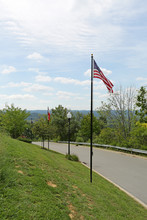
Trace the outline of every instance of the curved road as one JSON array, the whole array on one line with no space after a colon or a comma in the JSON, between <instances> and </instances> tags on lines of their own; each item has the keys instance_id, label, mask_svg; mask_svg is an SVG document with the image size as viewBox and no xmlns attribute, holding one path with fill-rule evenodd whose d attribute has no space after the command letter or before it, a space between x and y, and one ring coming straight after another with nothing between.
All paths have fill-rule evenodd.
<instances>
[{"instance_id":1,"label":"curved road","mask_svg":"<svg viewBox=\"0 0 147 220\"><path fill-rule=\"evenodd\" d=\"M146 208L147 206L147 158L132 155L124 153L107 150L97 148L93 148L93 169L103 176L119 186L135 197L143 203ZM75 154L79 157L80 161L84 163L89 167L90 155L90 151L89 147L71 145L70 150L71 154ZM68 145L59 143L50 142L49 145L49 149L52 150L59 152L66 155L67 151ZM42 142L33 142L33 144L36 144L42 146ZM46 149L48 147L48 143L46 142L45 141L45 145Z\"/></svg>"}]
</instances>

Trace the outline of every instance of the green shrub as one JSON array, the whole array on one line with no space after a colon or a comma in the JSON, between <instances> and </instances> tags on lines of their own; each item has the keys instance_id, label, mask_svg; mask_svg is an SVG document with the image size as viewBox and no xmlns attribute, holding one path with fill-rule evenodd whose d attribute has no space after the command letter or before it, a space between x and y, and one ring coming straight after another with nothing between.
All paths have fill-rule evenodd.
<instances>
[{"instance_id":1,"label":"green shrub","mask_svg":"<svg viewBox=\"0 0 147 220\"><path fill-rule=\"evenodd\" d=\"M99 136L94 133L93 136L93 143L97 143L96 144L100 142L99 140Z\"/></svg>"},{"instance_id":2,"label":"green shrub","mask_svg":"<svg viewBox=\"0 0 147 220\"><path fill-rule=\"evenodd\" d=\"M111 144L115 139L115 134L113 129L111 128L105 128L103 129L102 129L100 134L97 140L98 141L100 142L98 143L107 144L111 145Z\"/></svg>"},{"instance_id":3,"label":"green shrub","mask_svg":"<svg viewBox=\"0 0 147 220\"><path fill-rule=\"evenodd\" d=\"M18 137L17 140L29 143L32 143L32 140L27 138Z\"/></svg>"},{"instance_id":4,"label":"green shrub","mask_svg":"<svg viewBox=\"0 0 147 220\"><path fill-rule=\"evenodd\" d=\"M147 146L141 146L141 150L147 150Z\"/></svg>"},{"instance_id":5,"label":"green shrub","mask_svg":"<svg viewBox=\"0 0 147 220\"><path fill-rule=\"evenodd\" d=\"M52 139L54 140L52 141L56 142L60 141L60 137L59 136Z\"/></svg>"},{"instance_id":6,"label":"green shrub","mask_svg":"<svg viewBox=\"0 0 147 220\"><path fill-rule=\"evenodd\" d=\"M84 139L81 137L77 137L76 140L76 142L84 142Z\"/></svg>"},{"instance_id":7,"label":"green shrub","mask_svg":"<svg viewBox=\"0 0 147 220\"><path fill-rule=\"evenodd\" d=\"M66 156L66 160L67 158L69 160L78 162L79 160L78 156L73 154L72 155L66 154L65 158Z\"/></svg>"},{"instance_id":8,"label":"green shrub","mask_svg":"<svg viewBox=\"0 0 147 220\"><path fill-rule=\"evenodd\" d=\"M125 138L127 139L121 139L123 140L119 143L117 145L121 147L129 148L133 148L133 147L132 143L131 143L129 138Z\"/></svg>"},{"instance_id":9,"label":"green shrub","mask_svg":"<svg viewBox=\"0 0 147 220\"><path fill-rule=\"evenodd\" d=\"M133 148L144 149L146 148L147 150L147 128L140 125L137 125L131 132L131 136L129 140L129 142L132 146Z\"/></svg>"}]
</instances>

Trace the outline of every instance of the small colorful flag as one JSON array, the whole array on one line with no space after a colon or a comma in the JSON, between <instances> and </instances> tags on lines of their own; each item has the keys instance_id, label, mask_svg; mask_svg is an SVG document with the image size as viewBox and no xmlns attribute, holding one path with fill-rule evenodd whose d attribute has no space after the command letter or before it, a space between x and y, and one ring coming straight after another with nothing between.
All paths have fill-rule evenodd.
<instances>
[{"instance_id":1,"label":"small colorful flag","mask_svg":"<svg viewBox=\"0 0 147 220\"><path fill-rule=\"evenodd\" d=\"M94 78L98 78L102 80L106 86L109 91L109 92L113 93L113 89L112 89L114 85L111 83L111 81L106 78L101 70L98 66L96 62L95 61L94 59L94 65L93 76Z\"/></svg>"},{"instance_id":2,"label":"small colorful flag","mask_svg":"<svg viewBox=\"0 0 147 220\"><path fill-rule=\"evenodd\" d=\"M48 117L48 121L50 121L50 117L49 106L48 108L48 114L47 112Z\"/></svg>"}]
</instances>

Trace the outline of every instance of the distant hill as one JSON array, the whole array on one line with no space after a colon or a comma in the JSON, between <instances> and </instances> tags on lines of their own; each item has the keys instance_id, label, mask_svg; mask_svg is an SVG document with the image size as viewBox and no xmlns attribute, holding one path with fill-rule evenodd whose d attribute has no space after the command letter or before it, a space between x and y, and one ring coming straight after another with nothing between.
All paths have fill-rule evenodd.
<instances>
[{"instance_id":1,"label":"distant hill","mask_svg":"<svg viewBox=\"0 0 147 220\"><path fill-rule=\"evenodd\" d=\"M42 117L43 114L47 114L47 110L29 110L26 112L30 112L30 116L26 119L30 121L32 121L30 120L35 121ZM79 112L83 114L84 115L86 115L91 111L87 110L72 110L70 111L74 114L77 112ZM94 115L97 117L98 117L98 113L95 111L93 111ZM51 114L51 111L50 112Z\"/></svg>"}]
</instances>

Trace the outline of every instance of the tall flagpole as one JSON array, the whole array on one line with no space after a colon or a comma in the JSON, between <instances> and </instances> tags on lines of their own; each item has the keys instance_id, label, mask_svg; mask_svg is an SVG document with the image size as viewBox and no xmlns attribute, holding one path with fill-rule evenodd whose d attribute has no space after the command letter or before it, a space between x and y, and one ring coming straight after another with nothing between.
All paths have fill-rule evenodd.
<instances>
[{"instance_id":1,"label":"tall flagpole","mask_svg":"<svg viewBox=\"0 0 147 220\"><path fill-rule=\"evenodd\" d=\"M93 150L92 146L93 138L93 62L94 64L93 59L93 54L91 54L91 137L90 152L90 181L92 184L92 162Z\"/></svg>"}]
</instances>

